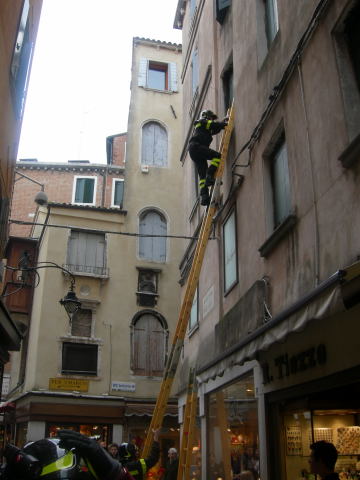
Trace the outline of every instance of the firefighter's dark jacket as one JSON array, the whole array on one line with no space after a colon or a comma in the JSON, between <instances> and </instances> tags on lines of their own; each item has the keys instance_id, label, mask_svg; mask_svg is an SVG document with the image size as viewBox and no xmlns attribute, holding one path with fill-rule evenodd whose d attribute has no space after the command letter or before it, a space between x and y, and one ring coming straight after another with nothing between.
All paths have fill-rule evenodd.
<instances>
[{"instance_id":1,"label":"firefighter's dark jacket","mask_svg":"<svg viewBox=\"0 0 360 480\"><path fill-rule=\"evenodd\" d=\"M146 478L146 472L152 467L159 461L160 453L160 445L158 441L154 441L148 458L131 461L127 462L125 465L131 475L137 480L142 480Z\"/></svg>"},{"instance_id":2,"label":"firefighter's dark jacket","mask_svg":"<svg viewBox=\"0 0 360 480\"><path fill-rule=\"evenodd\" d=\"M220 132L228 124L225 122L219 122L211 120L203 119L203 118L194 122L194 130L192 135L188 143L198 143L207 147L209 147L212 141L212 136Z\"/></svg>"}]
</instances>

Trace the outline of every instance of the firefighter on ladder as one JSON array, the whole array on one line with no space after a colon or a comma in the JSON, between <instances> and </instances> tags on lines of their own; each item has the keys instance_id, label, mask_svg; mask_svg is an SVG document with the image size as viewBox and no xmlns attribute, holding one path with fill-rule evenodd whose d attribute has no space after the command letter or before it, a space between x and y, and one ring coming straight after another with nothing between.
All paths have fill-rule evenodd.
<instances>
[{"instance_id":1,"label":"firefighter on ladder","mask_svg":"<svg viewBox=\"0 0 360 480\"><path fill-rule=\"evenodd\" d=\"M189 142L188 150L191 158L194 162L196 166L199 178L199 185L201 201L201 205L209 205L210 199L208 187L212 186L215 182L215 174L220 164L221 156L219 152L209 148L212 141L213 135L218 133L227 126L228 120L226 116L222 122L216 122L217 115L210 110L203 110L201 114L200 118L194 122L194 130ZM210 166L208 166L208 160L210 160Z\"/></svg>"}]
</instances>

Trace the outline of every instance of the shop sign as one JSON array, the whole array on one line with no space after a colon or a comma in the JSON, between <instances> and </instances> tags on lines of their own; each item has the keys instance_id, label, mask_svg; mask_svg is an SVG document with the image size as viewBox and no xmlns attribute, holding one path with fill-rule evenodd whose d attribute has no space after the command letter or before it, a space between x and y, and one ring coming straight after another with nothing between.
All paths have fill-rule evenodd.
<instances>
[{"instance_id":1,"label":"shop sign","mask_svg":"<svg viewBox=\"0 0 360 480\"><path fill-rule=\"evenodd\" d=\"M275 379L281 379L315 367L318 365L326 364L327 356L326 348L324 344L320 344L316 347L312 347L297 354L291 355L287 353L280 355L273 360L273 365L271 366L267 363L262 364L263 372L264 384L269 383ZM276 377L274 378L274 372L276 373Z\"/></svg>"},{"instance_id":2,"label":"shop sign","mask_svg":"<svg viewBox=\"0 0 360 480\"><path fill-rule=\"evenodd\" d=\"M135 392L135 383L129 382L121 382L113 381L111 384L111 390L118 391Z\"/></svg>"},{"instance_id":3,"label":"shop sign","mask_svg":"<svg viewBox=\"0 0 360 480\"><path fill-rule=\"evenodd\" d=\"M75 379L67 378L49 378L49 390L73 391L88 392L89 384L88 380Z\"/></svg>"}]
</instances>

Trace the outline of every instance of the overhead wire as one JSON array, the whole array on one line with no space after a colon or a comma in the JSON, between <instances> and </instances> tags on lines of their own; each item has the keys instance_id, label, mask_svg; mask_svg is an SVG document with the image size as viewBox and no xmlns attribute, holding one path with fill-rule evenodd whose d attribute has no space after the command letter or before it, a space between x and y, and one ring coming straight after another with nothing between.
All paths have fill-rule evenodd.
<instances>
[{"instance_id":1,"label":"overhead wire","mask_svg":"<svg viewBox=\"0 0 360 480\"><path fill-rule=\"evenodd\" d=\"M9 223L21 225L39 226L43 226L55 228L71 229L79 231L98 233L103 233L135 237L144 237L167 238L172 238L193 240L197 240L199 238L195 236L175 235L148 234L144 234L129 232L122 232L110 230L106 230L89 228L80 227L71 225L49 224L40 223L36 222L30 222L18 220L10 219ZM211 236L210 239L214 239Z\"/></svg>"},{"instance_id":2,"label":"overhead wire","mask_svg":"<svg viewBox=\"0 0 360 480\"><path fill-rule=\"evenodd\" d=\"M325 11L331 0L322 0L316 7L305 31L300 39L290 60L284 71L280 81L273 89L271 94L269 97L269 102L262 114L259 121L253 130L248 141L247 141L236 155L231 168L233 175L235 167L246 167L250 166L251 160L251 151L254 144L260 136L264 126L277 101L285 87L298 62L305 47L315 29L316 28L321 16ZM249 158L247 164L237 164L235 163L247 147L249 150Z\"/></svg>"}]
</instances>

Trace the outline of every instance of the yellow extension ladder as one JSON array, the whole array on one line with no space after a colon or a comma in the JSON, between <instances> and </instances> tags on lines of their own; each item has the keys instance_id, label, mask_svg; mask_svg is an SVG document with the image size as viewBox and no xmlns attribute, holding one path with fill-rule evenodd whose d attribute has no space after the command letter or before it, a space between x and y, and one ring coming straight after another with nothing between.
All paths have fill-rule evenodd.
<instances>
[{"instance_id":1,"label":"yellow extension ladder","mask_svg":"<svg viewBox=\"0 0 360 480\"><path fill-rule=\"evenodd\" d=\"M194 297L198 282L205 252L211 230L213 220L217 207L217 203L219 198L221 181L228 152L230 140L234 124L234 109L232 105L229 111L228 116L228 124L225 128L221 140L220 145L221 161L216 174L215 184L212 190L210 204L203 218L194 256L187 283L184 297L180 311L176 330L174 334L171 350L169 354L159 394L142 452L142 457L145 458L149 455L153 439L153 431L161 427L166 408L179 361Z\"/></svg>"},{"instance_id":2,"label":"yellow extension ladder","mask_svg":"<svg viewBox=\"0 0 360 480\"><path fill-rule=\"evenodd\" d=\"M183 423L182 432L182 437L179 460L178 474L176 478L188 480L190 477L190 468L194 436L197 407L197 397L196 378L195 369L191 368L189 374L189 378Z\"/></svg>"}]
</instances>

